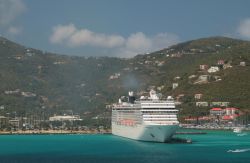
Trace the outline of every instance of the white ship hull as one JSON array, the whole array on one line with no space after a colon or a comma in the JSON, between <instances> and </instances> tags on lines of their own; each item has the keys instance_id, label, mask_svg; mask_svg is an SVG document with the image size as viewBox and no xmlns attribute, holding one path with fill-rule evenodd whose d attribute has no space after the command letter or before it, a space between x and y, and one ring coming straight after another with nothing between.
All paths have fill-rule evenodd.
<instances>
[{"instance_id":1,"label":"white ship hull","mask_svg":"<svg viewBox=\"0 0 250 163\"><path fill-rule=\"evenodd\" d=\"M114 123L112 123L112 134L119 136L136 140L146 141L159 142L165 142L171 139L171 138L176 131L179 127L179 125L140 125L132 126L118 125Z\"/></svg>"}]
</instances>

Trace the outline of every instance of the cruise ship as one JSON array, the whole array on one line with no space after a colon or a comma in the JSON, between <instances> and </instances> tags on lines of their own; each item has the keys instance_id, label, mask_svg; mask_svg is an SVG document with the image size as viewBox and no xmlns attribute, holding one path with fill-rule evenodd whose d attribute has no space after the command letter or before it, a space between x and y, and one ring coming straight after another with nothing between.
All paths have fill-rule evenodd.
<instances>
[{"instance_id":1,"label":"cruise ship","mask_svg":"<svg viewBox=\"0 0 250 163\"><path fill-rule=\"evenodd\" d=\"M129 96L124 98L124 96L120 98L118 103L114 104L112 110L112 134L119 136L137 140L145 141L160 142L165 142L169 141L178 128L179 127L179 123L177 119L178 109L176 109L175 104L173 98L169 95L165 100L158 94L154 90L150 90L149 96L141 96L140 99L136 100L133 92L129 92Z\"/></svg>"}]
</instances>

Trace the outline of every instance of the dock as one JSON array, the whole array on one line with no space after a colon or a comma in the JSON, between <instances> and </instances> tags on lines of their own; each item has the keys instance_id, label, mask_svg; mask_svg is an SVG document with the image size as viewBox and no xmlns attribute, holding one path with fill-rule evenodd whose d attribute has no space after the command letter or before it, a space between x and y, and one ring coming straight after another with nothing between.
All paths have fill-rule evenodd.
<instances>
[{"instance_id":1,"label":"dock","mask_svg":"<svg viewBox=\"0 0 250 163\"><path fill-rule=\"evenodd\" d=\"M189 134L193 135L200 134L207 134L207 132L196 132L198 131L194 132L189 132L191 131L187 132L186 131L182 132L178 132L174 133L177 135L184 134Z\"/></svg>"}]
</instances>

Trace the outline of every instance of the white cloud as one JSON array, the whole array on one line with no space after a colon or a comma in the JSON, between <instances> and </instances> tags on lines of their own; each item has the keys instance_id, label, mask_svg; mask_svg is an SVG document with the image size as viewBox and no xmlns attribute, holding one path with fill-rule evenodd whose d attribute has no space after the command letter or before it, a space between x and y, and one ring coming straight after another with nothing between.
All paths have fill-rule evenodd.
<instances>
[{"instance_id":1,"label":"white cloud","mask_svg":"<svg viewBox=\"0 0 250 163\"><path fill-rule=\"evenodd\" d=\"M62 43L72 47L81 46L87 46L85 45L100 47L111 48L119 46L123 44L125 39L121 36L117 35L108 35L100 33L96 33L91 31L87 29L78 29L73 25L75 24L64 25L59 25L53 28L53 33L51 37L50 38L51 43L59 44Z\"/></svg>"},{"instance_id":2,"label":"white cloud","mask_svg":"<svg viewBox=\"0 0 250 163\"><path fill-rule=\"evenodd\" d=\"M143 33L141 32L137 32L139 33L132 34L127 38L126 43L124 47L118 49L117 55L121 57L132 57L138 54L141 54L151 52L165 48L171 45L175 44L179 42L179 38L177 35L169 33L160 33L150 37L151 36L147 36Z\"/></svg>"},{"instance_id":3,"label":"white cloud","mask_svg":"<svg viewBox=\"0 0 250 163\"><path fill-rule=\"evenodd\" d=\"M242 37L249 38L250 40L250 18L246 18L248 19L243 20L240 24L237 30Z\"/></svg>"},{"instance_id":4,"label":"white cloud","mask_svg":"<svg viewBox=\"0 0 250 163\"><path fill-rule=\"evenodd\" d=\"M21 33L22 32L22 28L20 27L18 27L10 26L7 31L9 31L7 32L11 35L17 35Z\"/></svg>"},{"instance_id":5,"label":"white cloud","mask_svg":"<svg viewBox=\"0 0 250 163\"><path fill-rule=\"evenodd\" d=\"M139 33L132 34L129 36L126 42L126 48L130 50L137 51L147 51L151 49L152 45L152 40L145 35L145 34L141 32L137 32Z\"/></svg>"},{"instance_id":6,"label":"white cloud","mask_svg":"<svg viewBox=\"0 0 250 163\"><path fill-rule=\"evenodd\" d=\"M141 32L134 33L126 38L120 35L97 33L87 29L81 28L83 29L77 29L74 24L69 24L67 25L58 25L53 28L53 32L50 38L50 42L54 44L58 44L65 45L72 48L77 47L87 46L98 47L109 49L114 56L125 57L132 57L138 54L149 52L162 49L179 42L179 39L177 35L168 33L160 33L154 36L148 36Z\"/></svg>"},{"instance_id":7,"label":"white cloud","mask_svg":"<svg viewBox=\"0 0 250 163\"><path fill-rule=\"evenodd\" d=\"M155 50L165 48L168 46L175 44L179 42L179 37L177 35L170 33L160 33L158 34L152 38L153 42L152 40L153 44L153 49L151 50Z\"/></svg>"},{"instance_id":8,"label":"white cloud","mask_svg":"<svg viewBox=\"0 0 250 163\"><path fill-rule=\"evenodd\" d=\"M66 26L59 25L54 27L53 29L53 33L51 37L50 38L51 43L61 43L66 40L73 35L73 34L76 30L75 26L72 24L70 24Z\"/></svg>"},{"instance_id":9,"label":"white cloud","mask_svg":"<svg viewBox=\"0 0 250 163\"><path fill-rule=\"evenodd\" d=\"M0 0L0 26L5 26L11 24L20 14L24 12L26 8L24 4L21 0Z\"/></svg>"}]
</instances>

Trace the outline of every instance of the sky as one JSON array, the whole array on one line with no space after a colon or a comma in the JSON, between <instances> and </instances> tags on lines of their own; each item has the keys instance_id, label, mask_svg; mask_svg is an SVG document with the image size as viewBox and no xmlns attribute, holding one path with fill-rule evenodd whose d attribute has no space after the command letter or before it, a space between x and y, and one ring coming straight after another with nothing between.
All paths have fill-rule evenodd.
<instances>
[{"instance_id":1,"label":"sky","mask_svg":"<svg viewBox=\"0 0 250 163\"><path fill-rule=\"evenodd\" d=\"M224 36L246 40L250 40L250 1L246 0L146 0L0 0L0 35L25 46L34 48L49 52L61 54L81 56L103 56L120 57L125 58L162 49L177 43L200 38L216 36Z\"/></svg>"}]
</instances>

